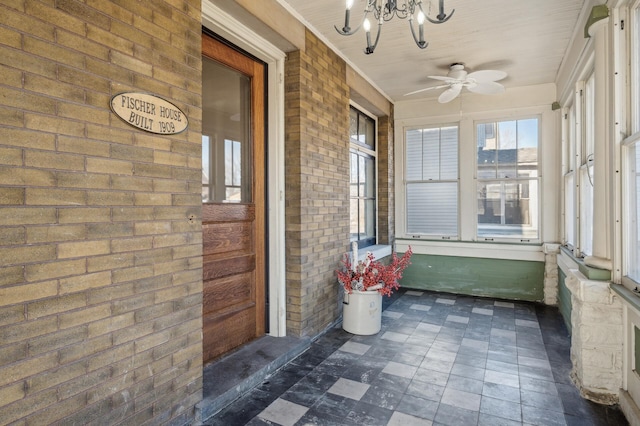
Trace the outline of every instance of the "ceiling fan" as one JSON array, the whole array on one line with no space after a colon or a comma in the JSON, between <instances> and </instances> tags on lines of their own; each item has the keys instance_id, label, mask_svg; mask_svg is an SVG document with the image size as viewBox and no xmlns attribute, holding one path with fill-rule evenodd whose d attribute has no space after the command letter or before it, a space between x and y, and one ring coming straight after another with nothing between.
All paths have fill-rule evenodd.
<instances>
[{"instance_id":1,"label":"ceiling fan","mask_svg":"<svg viewBox=\"0 0 640 426\"><path fill-rule=\"evenodd\" d=\"M503 85L495 81L505 78L507 75L504 71L490 70L482 70L469 73L464 69L464 65L460 63L453 63L451 66L447 76L428 76L429 78L442 81L445 84L425 88L405 94L406 96L425 91L448 88L439 95L438 100L441 103L446 103L456 98L460 93L464 86L471 92L481 94L496 94L501 93L505 90Z\"/></svg>"}]
</instances>

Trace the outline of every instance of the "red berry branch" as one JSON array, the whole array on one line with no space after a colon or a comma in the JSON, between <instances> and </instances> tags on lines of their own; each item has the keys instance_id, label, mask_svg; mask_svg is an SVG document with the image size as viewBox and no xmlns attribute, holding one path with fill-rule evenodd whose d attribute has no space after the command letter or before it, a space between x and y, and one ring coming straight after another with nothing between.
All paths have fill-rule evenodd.
<instances>
[{"instance_id":1,"label":"red berry branch","mask_svg":"<svg viewBox=\"0 0 640 426\"><path fill-rule=\"evenodd\" d=\"M354 268L348 253L345 253L343 261L342 261L344 268L337 271L338 280L348 294L354 290L363 291L377 291L383 295L391 296L392 292L400 287L399 281L402 277L403 270L411 263L410 258L412 254L412 248L409 246L406 252L400 257L393 253L389 264L385 265L374 259L374 255L370 252L368 252L365 260L357 263Z\"/></svg>"}]
</instances>

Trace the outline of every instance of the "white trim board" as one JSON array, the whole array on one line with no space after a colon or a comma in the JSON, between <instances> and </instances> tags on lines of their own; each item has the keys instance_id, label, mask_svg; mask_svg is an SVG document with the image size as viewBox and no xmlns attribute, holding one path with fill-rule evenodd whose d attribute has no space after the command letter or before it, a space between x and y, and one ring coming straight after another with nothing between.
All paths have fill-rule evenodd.
<instances>
[{"instance_id":1,"label":"white trim board","mask_svg":"<svg viewBox=\"0 0 640 426\"><path fill-rule=\"evenodd\" d=\"M284 192L285 188L284 165L284 63L286 54L252 30L212 3L212 0L204 0L202 4L202 25L266 63L268 68L267 78L268 98L267 108L268 124L267 129L268 185L267 203L268 207L267 217L268 235L266 248L269 254L268 266L269 320L269 335L278 337L286 335L285 238L285 217Z\"/></svg>"}]
</instances>

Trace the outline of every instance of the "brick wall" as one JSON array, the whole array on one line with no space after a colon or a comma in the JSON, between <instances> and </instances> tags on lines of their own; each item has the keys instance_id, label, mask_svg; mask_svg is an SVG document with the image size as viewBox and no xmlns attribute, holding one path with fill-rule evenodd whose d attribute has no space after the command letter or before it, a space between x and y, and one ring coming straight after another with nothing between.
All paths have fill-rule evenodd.
<instances>
[{"instance_id":1,"label":"brick wall","mask_svg":"<svg viewBox=\"0 0 640 426\"><path fill-rule=\"evenodd\" d=\"M33 424L179 424L191 417L202 390L201 305L200 145L201 99L200 1L25 0L0 2L0 226L0 423ZM110 96L125 91L149 92L168 99L185 111L190 121L190 130L175 136L157 136L130 127L109 111Z\"/></svg>"},{"instance_id":2,"label":"brick wall","mask_svg":"<svg viewBox=\"0 0 640 426\"><path fill-rule=\"evenodd\" d=\"M341 295L335 274L344 253L349 251L349 96L350 90L346 82L346 64L311 33L307 31L305 50L289 53L285 67L286 185L287 303L287 333L298 336L314 336L342 314ZM393 243L393 140L392 117L380 117L378 137L379 187L379 234L381 244Z\"/></svg>"},{"instance_id":3,"label":"brick wall","mask_svg":"<svg viewBox=\"0 0 640 426\"><path fill-rule=\"evenodd\" d=\"M287 333L295 335L315 335L338 316L338 287L334 272L342 254L349 248L349 161L348 148L349 101L345 63L311 33L306 31L306 50L289 53L285 69L286 145L285 171L287 178L286 190L287 292Z\"/></svg>"},{"instance_id":4,"label":"brick wall","mask_svg":"<svg viewBox=\"0 0 640 426\"><path fill-rule=\"evenodd\" d=\"M378 147L377 151L378 157L378 243L394 246L395 241L394 188L394 144L393 111L391 116L379 117L378 122Z\"/></svg>"}]
</instances>

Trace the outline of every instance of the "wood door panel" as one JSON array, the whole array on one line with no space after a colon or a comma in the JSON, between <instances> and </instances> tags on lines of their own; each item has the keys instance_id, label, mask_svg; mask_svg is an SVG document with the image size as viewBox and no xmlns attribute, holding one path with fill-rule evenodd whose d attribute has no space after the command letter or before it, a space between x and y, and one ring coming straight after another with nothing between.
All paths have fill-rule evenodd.
<instances>
[{"instance_id":1,"label":"wood door panel","mask_svg":"<svg viewBox=\"0 0 640 426\"><path fill-rule=\"evenodd\" d=\"M256 217L255 214L255 206L251 204L233 204L230 203L226 204L207 204L205 209L202 213L202 220L203 224L212 222L217 223L226 222L249 221L254 221Z\"/></svg>"},{"instance_id":2,"label":"wood door panel","mask_svg":"<svg viewBox=\"0 0 640 426\"><path fill-rule=\"evenodd\" d=\"M218 254L235 251L246 253L252 251L252 222L229 222L225 223L209 224L203 226L203 255Z\"/></svg>"},{"instance_id":3,"label":"wood door panel","mask_svg":"<svg viewBox=\"0 0 640 426\"><path fill-rule=\"evenodd\" d=\"M224 278L205 282L203 290L203 313L207 314L226 311L231 307L255 302L255 296L251 284L253 276L250 272L244 274L232 275Z\"/></svg>"},{"instance_id":4,"label":"wood door panel","mask_svg":"<svg viewBox=\"0 0 640 426\"><path fill-rule=\"evenodd\" d=\"M251 307L245 306L237 311L221 317L203 317L203 353L204 359L213 359L226 352L236 347L253 339L255 334L256 326L256 310L255 305Z\"/></svg>"},{"instance_id":5,"label":"wood door panel","mask_svg":"<svg viewBox=\"0 0 640 426\"><path fill-rule=\"evenodd\" d=\"M234 274L240 274L253 271L255 268L255 254L226 258L214 257L208 256L204 258L203 267L203 281L208 281L220 278Z\"/></svg>"}]
</instances>

